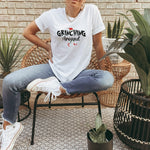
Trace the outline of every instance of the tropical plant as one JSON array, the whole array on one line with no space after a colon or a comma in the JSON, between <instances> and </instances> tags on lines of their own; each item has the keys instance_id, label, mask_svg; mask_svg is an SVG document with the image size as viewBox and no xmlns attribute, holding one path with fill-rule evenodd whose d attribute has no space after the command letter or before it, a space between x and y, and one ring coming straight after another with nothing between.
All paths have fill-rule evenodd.
<instances>
[{"instance_id":1,"label":"tropical plant","mask_svg":"<svg viewBox=\"0 0 150 150\"><path fill-rule=\"evenodd\" d=\"M137 10L133 9L129 10L133 16L135 21L135 24L130 20L126 14L119 13L125 17L128 22L130 26L129 28L126 28L127 33L125 33L125 35L123 39L123 42L118 42L118 39L110 46L108 52L100 60L104 58L110 54L115 53L116 53L124 59L130 62L134 65L139 77L142 86L143 92L146 96L150 96L150 9L145 9L144 11L144 15L140 14ZM120 48L120 47L124 49L124 52L120 52L116 49ZM113 50L113 51L110 50L114 49Z\"/></svg>"},{"instance_id":2,"label":"tropical plant","mask_svg":"<svg viewBox=\"0 0 150 150\"><path fill-rule=\"evenodd\" d=\"M0 67L2 71L2 74L0 76L1 78L5 77L8 73L10 73L13 67L19 62L22 57L21 54L24 47L23 47L20 49L19 50L21 43L21 42L22 41L18 40L18 36L15 35L15 31L14 33L13 31L9 37L8 34L6 31L1 34L0 45Z\"/></svg>"},{"instance_id":3,"label":"tropical plant","mask_svg":"<svg viewBox=\"0 0 150 150\"><path fill-rule=\"evenodd\" d=\"M102 120L100 114L99 113L96 115L95 128L91 129L89 132L89 136L92 142L95 143L106 143L107 142L105 133L107 129L106 128L105 124L102 123Z\"/></svg>"},{"instance_id":4,"label":"tropical plant","mask_svg":"<svg viewBox=\"0 0 150 150\"><path fill-rule=\"evenodd\" d=\"M119 17L118 22L116 19L115 21L113 25L113 27L110 22L108 22L106 32L106 37L109 38L120 38L123 32L125 22L123 20L122 23Z\"/></svg>"}]
</instances>

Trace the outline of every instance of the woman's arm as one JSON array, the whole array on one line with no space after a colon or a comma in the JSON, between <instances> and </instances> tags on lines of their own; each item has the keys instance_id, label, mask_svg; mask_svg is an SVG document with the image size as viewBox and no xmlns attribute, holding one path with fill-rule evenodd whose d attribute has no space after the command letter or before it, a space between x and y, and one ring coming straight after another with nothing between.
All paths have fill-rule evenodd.
<instances>
[{"instance_id":1,"label":"woman's arm","mask_svg":"<svg viewBox=\"0 0 150 150\"><path fill-rule=\"evenodd\" d=\"M36 34L39 30L40 31L38 27L35 22L34 20L33 22L32 22L24 29L23 36L31 42L36 45L45 49L49 52L49 58L51 62L53 62L52 59L52 54L50 44L48 44L42 41Z\"/></svg>"},{"instance_id":2,"label":"woman's arm","mask_svg":"<svg viewBox=\"0 0 150 150\"><path fill-rule=\"evenodd\" d=\"M105 52L104 51L102 41L102 34L100 31L100 33L93 35L93 45L96 51L96 55L98 60L103 56ZM105 60L102 60L99 64L99 66L101 69L105 67L100 64L104 64L103 61Z\"/></svg>"}]
</instances>

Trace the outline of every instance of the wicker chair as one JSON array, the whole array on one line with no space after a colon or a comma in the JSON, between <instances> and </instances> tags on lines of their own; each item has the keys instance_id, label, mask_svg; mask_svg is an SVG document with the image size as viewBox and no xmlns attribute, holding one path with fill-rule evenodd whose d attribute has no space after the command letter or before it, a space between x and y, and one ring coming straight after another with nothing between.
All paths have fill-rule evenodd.
<instances>
[{"instance_id":1,"label":"wicker chair","mask_svg":"<svg viewBox=\"0 0 150 150\"><path fill-rule=\"evenodd\" d=\"M117 102L121 86L122 83L122 79L129 73L131 66L131 64L125 60L122 61L122 62L114 64L112 64L112 72L115 80L113 86L110 88L104 91L100 91L99 90L98 95L100 99L101 104L102 104L108 107L115 107Z\"/></svg>"},{"instance_id":2,"label":"wicker chair","mask_svg":"<svg viewBox=\"0 0 150 150\"><path fill-rule=\"evenodd\" d=\"M83 105L98 105L98 110L101 116L101 113L100 102L98 96L96 92L94 92L92 93L96 96L97 102L91 102L85 103L84 100L84 95L90 94L88 93L84 93L74 94L67 96L69 95L61 95L57 98L71 98L80 97L82 98L82 102L80 103L58 103L56 104L49 102L49 104L37 104L39 98L43 93L39 92L41 93L37 93L34 103L33 121L32 131L31 144L32 146L34 143L34 138L35 128L36 110L37 107L49 106L49 109L52 106L66 106L79 105L83 107L85 106ZM48 52L45 50L36 46L34 46L29 50L28 50L23 59L22 62L21 66L22 68L37 64L41 64L49 62L48 61ZM88 67L88 69L101 69L98 66L98 60L97 60L95 51L93 48L92 57L92 58ZM106 69L105 70L111 71L111 64L108 56L103 62L102 66ZM50 42L50 39L48 39L43 41L47 43Z\"/></svg>"}]
</instances>

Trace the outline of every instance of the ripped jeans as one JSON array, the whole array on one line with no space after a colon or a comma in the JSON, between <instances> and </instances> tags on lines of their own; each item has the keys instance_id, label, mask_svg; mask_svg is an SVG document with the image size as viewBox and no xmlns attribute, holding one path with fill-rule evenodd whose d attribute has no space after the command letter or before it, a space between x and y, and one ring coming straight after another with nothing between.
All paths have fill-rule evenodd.
<instances>
[{"instance_id":1,"label":"ripped jeans","mask_svg":"<svg viewBox=\"0 0 150 150\"><path fill-rule=\"evenodd\" d=\"M4 120L5 120L11 123L15 123L16 119L19 109L21 99L20 92L22 90L26 88L29 83L35 79L40 78L45 79L43 78L47 78L51 76L55 76L55 75L48 64L39 64L41 65L36 65L24 68L13 72L6 76L3 81L2 95L3 97L3 109L4 107L3 116ZM83 70L80 74L71 81L67 82L61 83L64 88L69 94L78 93L84 93L97 91L101 90L105 90L113 85L114 80L113 76L110 72L102 70Z\"/></svg>"}]
</instances>

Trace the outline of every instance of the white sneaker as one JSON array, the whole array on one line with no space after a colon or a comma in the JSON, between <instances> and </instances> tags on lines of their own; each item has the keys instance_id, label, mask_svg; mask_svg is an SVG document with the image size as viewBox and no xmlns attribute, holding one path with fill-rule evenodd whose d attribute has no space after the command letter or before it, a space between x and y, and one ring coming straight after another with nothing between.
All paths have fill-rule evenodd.
<instances>
[{"instance_id":1,"label":"white sneaker","mask_svg":"<svg viewBox=\"0 0 150 150\"><path fill-rule=\"evenodd\" d=\"M16 140L23 130L23 128L24 128L22 124L18 122L15 123L11 125L6 126L6 130L2 129L2 133L1 138L2 138L1 145L1 150L12 150Z\"/></svg>"},{"instance_id":2,"label":"white sneaker","mask_svg":"<svg viewBox=\"0 0 150 150\"><path fill-rule=\"evenodd\" d=\"M61 93L60 88L61 84L60 83L56 77L48 77L50 78L42 79L36 79L29 83L27 87L27 90L31 92L43 92L48 93L45 98L44 100L45 102L49 99L50 95L51 94L52 94L51 98L52 100L56 100L56 97L60 95Z\"/></svg>"}]
</instances>

